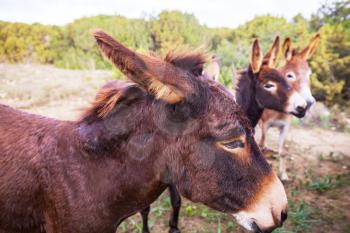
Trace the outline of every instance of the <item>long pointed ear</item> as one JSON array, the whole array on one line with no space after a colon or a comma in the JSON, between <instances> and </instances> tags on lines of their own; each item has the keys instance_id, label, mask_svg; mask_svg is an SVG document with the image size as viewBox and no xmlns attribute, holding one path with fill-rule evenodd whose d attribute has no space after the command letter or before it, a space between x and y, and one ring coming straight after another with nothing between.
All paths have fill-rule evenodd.
<instances>
[{"instance_id":1,"label":"long pointed ear","mask_svg":"<svg viewBox=\"0 0 350 233\"><path fill-rule=\"evenodd\" d=\"M291 60L293 55L291 39L288 36L284 41L282 48L282 53L283 51L282 58L284 63L285 63Z\"/></svg>"},{"instance_id":2,"label":"long pointed ear","mask_svg":"<svg viewBox=\"0 0 350 233\"><path fill-rule=\"evenodd\" d=\"M276 37L272 46L268 52L264 57L263 59L263 63L265 66L265 63L268 67L273 68L276 66L278 56L280 40L279 36L276 36Z\"/></svg>"},{"instance_id":3,"label":"long pointed ear","mask_svg":"<svg viewBox=\"0 0 350 233\"><path fill-rule=\"evenodd\" d=\"M168 62L151 56L142 55L131 50L124 46L109 35L102 31L97 31L93 33L98 46L101 51L110 61L130 79L144 88L150 93L156 96L156 98L162 99L169 103L177 103L194 91L193 81L188 73Z\"/></svg>"},{"instance_id":4,"label":"long pointed ear","mask_svg":"<svg viewBox=\"0 0 350 233\"><path fill-rule=\"evenodd\" d=\"M316 50L319 44L321 38L319 33L317 33L312 39L307 47L302 50L299 54L299 56L300 56L305 60L309 59L314 53Z\"/></svg>"},{"instance_id":5,"label":"long pointed ear","mask_svg":"<svg viewBox=\"0 0 350 233\"><path fill-rule=\"evenodd\" d=\"M263 58L263 57L260 46L258 39L255 39L252 46L252 50L251 54L250 63L253 73L258 73L260 70L262 64Z\"/></svg>"}]
</instances>

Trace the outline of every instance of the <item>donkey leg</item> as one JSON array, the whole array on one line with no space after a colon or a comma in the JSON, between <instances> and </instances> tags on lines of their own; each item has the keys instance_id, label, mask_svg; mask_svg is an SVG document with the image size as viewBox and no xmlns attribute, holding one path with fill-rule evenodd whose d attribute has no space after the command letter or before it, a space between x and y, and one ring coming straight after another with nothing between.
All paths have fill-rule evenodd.
<instances>
[{"instance_id":1,"label":"donkey leg","mask_svg":"<svg viewBox=\"0 0 350 233\"><path fill-rule=\"evenodd\" d=\"M259 143L260 148L263 149L266 147L266 138L267 124L261 121L260 121L259 125L261 130L261 135Z\"/></svg>"},{"instance_id":2,"label":"donkey leg","mask_svg":"<svg viewBox=\"0 0 350 233\"><path fill-rule=\"evenodd\" d=\"M178 228L178 224L179 214L181 206L181 197L177 190L176 189L175 185L171 184L168 189L169 190L172 208L171 218L170 219L169 224L170 230L169 228L169 233L180 233L180 231Z\"/></svg>"},{"instance_id":3,"label":"donkey leg","mask_svg":"<svg viewBox=\"0 0 350 233\"><path fill-rule=\"evenodd\" d=\"M142 233L147 233L151 232L149 230L148 222L148 218L150 210L150 206L147 207L140 212L140 213L142 217L143 226L142 229Z\"/></svg>"},{"instance_id":4,"label":"donkey leg","mask_svg":"<svg viewBox=\"0 0 350 233\"><path fill-rule=\"evenodd\" d=\"M259 146L262 152L270 154L275 151L271 149L266 145L266 135L268 130L271 126L268 122L264 122L260 121L259 126L260 124L261 131L261 135L259 143Z\"/></svg>"},{"instance_id":5,"label":"donkey leg","mask_svg":"<svg viewBox=\"0 0 350 233\"><path fill-rule=\"evenodd\" d=\"M279 168L281 179L282 181L286 181L289 180L286 169L286 160L287 154L284 149L284 145L287 134L289 130L289 123L286 123L286 124L280 127L280 131L279 144L278 152L280 160Z\"/></svg>"}]
</instances>

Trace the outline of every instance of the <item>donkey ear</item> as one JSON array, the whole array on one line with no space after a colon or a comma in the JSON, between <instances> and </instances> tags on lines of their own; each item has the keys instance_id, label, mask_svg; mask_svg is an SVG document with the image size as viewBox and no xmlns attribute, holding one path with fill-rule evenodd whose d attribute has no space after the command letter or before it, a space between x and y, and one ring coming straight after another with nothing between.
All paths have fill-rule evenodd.
<instances>
[{"instance_id":1,"label":"donkey ear","mask_svg":"<svg viewBox=\"0 0 350 233\"><path fill-rule=\"evenodd\" d=\"M266 55L264 56L263 63L267 65L268 67L273 68L276 66L278 56L279 48L280 41L279 36L276 36L276 37L272 46Z\"/></svg>"},{"instance_id":2,"label":"donkey ear","mask_svg":"<svg viewBox=\"0 0 350 233\"><path fill-rule=\"evenodd\" d=\"M193 83L189 74L188 73L170 63L154 57L140 54L133 51L124 46L109 35L100 30L93 33L98 46L102 53L120 70L130 79L141 86L156 97L170 103L176 103L181 101L188 95L193 92Z\"/></svg>"},{"instance_id":3,"label":"donkey ear","mask_svg":"<svg viewBox=\"0 0 350 233\"><path fill-rule=\"evenodd\" d=\"M317 33L310 42L308 46L301 51L299 55L305 60L309 59L314 53L316 50L319 44L320 40L320 35L321 34Z\"/></svg>"},{"instance_id":4,"label":"donkey ear","mask_svg":"<svg viewBox=\"0 0 350 233\"><path fill-rule=\"evenodd\" d=\"M253 73L258 73L260 70L262 64L263 58L263 56L260 47L258 39L255 39L252 46L252 51L250 61L250 63Z\"/></svg>"},{"instance_id":5,"label":"donkey ear","mask_svg":"<svg viewBox=\"0 0 350 233\"><path fill-rule=\"evenodd\" d=\"M288 36L284 41L282 48L283 55L283 59L284 63L290 61L292 58L293 54L291 40Z\"/></svg>"}]
</instances>

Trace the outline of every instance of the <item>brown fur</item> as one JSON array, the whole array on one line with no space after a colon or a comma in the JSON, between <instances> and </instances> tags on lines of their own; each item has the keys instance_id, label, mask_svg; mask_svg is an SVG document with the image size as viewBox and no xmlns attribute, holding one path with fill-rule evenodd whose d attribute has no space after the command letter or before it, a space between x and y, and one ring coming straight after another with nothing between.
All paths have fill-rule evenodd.
<instances>
[{"instance_id":1,"label":"brown fur","mask_svg":"<svg viewBox=\"0 0 350 233\"><path fill-rule=\"evenodd\" d=\"M249 123L232 96L225 88L206 78L197 76L181 67L152 57L138 55L106 35L101 33L95 35L100 48L134 83L119 81L109 83L100 91L92 105L79 121L60 121L18 111L0 104L0 232L15 233L114 233L121 221L148 206L170 185L175 185L177 190L185 197L195 202L201 202L214 209L227 213L235 213L253 202L260 192L259 188L265 177L274 176L273 172L256 145ZM250 163L244 163L225 150L218 148L217 143L237 136L237 133L245 135L250 154L245 157ZM180 91L185 98L173 105L163 99L157 99L155 95L149 88L149 80L153 78L165 85ZM170 76L162 75L155 64L162 64L170 69L166 72Z\"/></svg>"}]
</instances>

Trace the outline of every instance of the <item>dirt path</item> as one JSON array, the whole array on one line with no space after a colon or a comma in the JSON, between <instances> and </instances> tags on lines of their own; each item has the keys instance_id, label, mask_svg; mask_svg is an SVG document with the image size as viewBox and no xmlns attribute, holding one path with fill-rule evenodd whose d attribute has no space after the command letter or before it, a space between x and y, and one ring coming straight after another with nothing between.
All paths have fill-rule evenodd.
<instances>
[{"instance_id":1,"label":"dirt path","mask_svg":"<svg viewBox=\"0 0 350 233\"><path fill-rule=\"evenodd\" d=\"M289 133L287 137L286 146L287 150L292 156L295 154L302 154L304 159L313 160L318 160L320 155L326 156L332 153L336 156L340 155L350 157L350 134L346 133L338 132L327 129L324 129L316 127L313 128L293 125L291 128ZM278 138L279 133L277 129L272 128L268 132L268 139L267 143L271 149L277 150ZM256 139L260 139L260 133L258 130L257 133Z\"/></svg>"}]
</instances>

